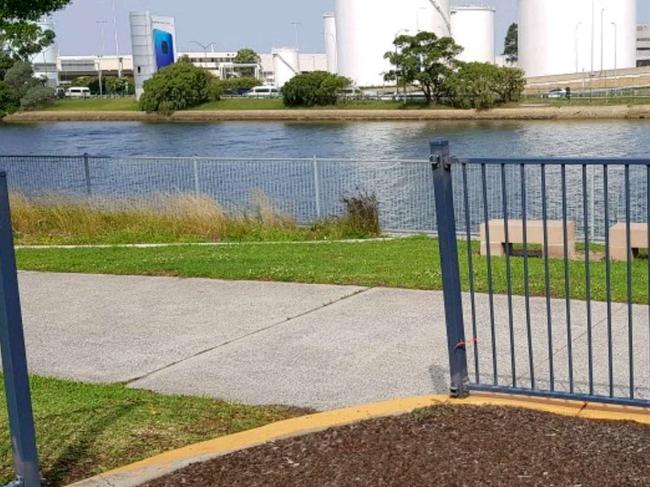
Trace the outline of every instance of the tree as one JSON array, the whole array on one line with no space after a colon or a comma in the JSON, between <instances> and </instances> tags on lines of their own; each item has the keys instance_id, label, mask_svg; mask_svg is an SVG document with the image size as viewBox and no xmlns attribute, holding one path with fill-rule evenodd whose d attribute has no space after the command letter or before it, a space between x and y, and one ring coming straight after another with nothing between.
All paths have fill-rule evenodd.
<instances>
[{"instance_id":1,"label":"tree","mask_svg":"<svg viewBox=\"0 0 650 487\"><path fill-rule=\"evenodd\" d=\"M14 103L14 99L12 95L11 89L4 81L0 81L0 117L12 112L17 108Z\"/></svg>"},{"instance_id":2,"label":"tree","mask_svg":"<svg viewBox=\"0 0 650 487\"><path fill-rule=\"evenodd\" d=\"M4 79L5 83L9 86L13 98L17 103L26 94L29 89L42 83L33 77L33 69L30 63L22 61L17 61L6 73Z\"/></svg>"},{"instance_id":3,"label":"tree","mask_svg":"<svg viewBox=\"0 0 650 487\"><path fill-rule=\"evenodd\" d=\"M236 55L233 59L234 64L254 64L259 65L261 61L260 56L253 49L247 48L239 49ZM244 68L239 68L238 70L242 77L253 77L255 74L255 68L249 67Z\"/></svg>"},{"instance_id":4,"label":"tree","mask_svg":"<svg viewBox=\"0 0 650 487\"><path fill-rule=\"evenodd\" d=\"M456 57L464 50L449 37L439 37L433 32L420 32L414 36L406 35L399 35L394 42L396 50L387 52L384 57L396 68L385 74L385 81L400 81L406 84L417 83L423 91L428 104L444 95L445 84L446 78L450 75L457 64Z\"/></svg>"},{"instance_id":5,"label":"tree","mask_svg":"<svg viewBox=\"0 0 650 487\"><path fill-rule=\"evenodd\" d=\"M160 70L150 79L144 83L144 93L139 102L140 109L149 112L171 113L177 110L183 110L218 98L219 88L217 79L209 71L187 63L180 63L171 65Z\"/></svg>"},{"instance_id":6,"label":"tree","mask_svg":"<svg viewBox=\"0 0 650 487\"><path fill-rule=\"evenodd\" d=\"M508 62L511 63L516 63L518 60L518 23L512 23L509 28L505 39L504 48L503 54L505 55Z\"/></svg>"},{"instance_id":7,"label":"tree","mask_svg":"<svg viewBox=\"0 0 650 487\"><path fill-rule=\"evenodd\" d=\"M18 60L28 60L30 56L41 51L53 42L55 35L53 31L41 29L35 22L42 16L62 8L69 4L71 0L0 0L0 46L5 46L3 56Z\"/></svg>"},{"instance_id":8,"label":"tree","mask_svg":"<svg viewBox=\"0 0 650 487\"><path fill-rule=\"evenodd\" d=\"M233 59L234 64L259 64L260 60L260 56L256 52L256 51L250 48L243 48L238 50L236 55Z\"/></svg>"},{"instance_id":9,"label":"tree","mask_svg":"<svg viewBox=\"0 0 650 487\"><path fill-rule=\"evenodd\" d=\"M28 110L31 109L39 108L52 104L55 98L55 93L54 89L41 85L31 87L22 98L20 102L21 108Z\"/></svg>"},{"instance_id":10,"label":"tree","mask_svg":"<svg viewBox=\"0 0 650 487\"><path fill-rule=\"evenodd\" d=\"M352 82L347 78L322 71L316 71L299 74L286 83L282 88L283 100L284 104L291 107L298 106L315 106L334 105L337 101L339 91L349 86Z\"/></svg>"}]
</instances>

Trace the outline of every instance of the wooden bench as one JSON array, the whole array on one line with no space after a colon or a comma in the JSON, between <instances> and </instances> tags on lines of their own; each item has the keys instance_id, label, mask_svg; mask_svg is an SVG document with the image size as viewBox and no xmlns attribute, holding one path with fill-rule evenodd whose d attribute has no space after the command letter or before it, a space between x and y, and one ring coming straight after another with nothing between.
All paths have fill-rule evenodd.
<instances>
[{"instance_id":1,"label":"wooden bench","mask_svg":"<svg viewBox=\"0 0 650 487\"><path fill-rule=\"evenodd\" d=\"M548 256L555 258L564 258L564 237L563 222L559 220L547 220L548 246ZM506 240L505 235L505 224L503 219L489 220L490 244L490 256L500 257L505 255ZM543 220L529 220L526 225L528 244L536 244L544 246L544 233ZM508 220L509 245L524 243L523 226L523 220ZM568 257L571 259L575 257L576 227L575 222L567 222ZM483 223L480 227L480 252L482 256L487 255L486 227Z\"/></svg>"},{"instance_id":2,"label":"wooden bench","mask_svg":"<svg viewBox=\"0 0 650 487\"><path fill-rule=\"evenodd\" d=\"M615 261L627 261L628 248L627 243L627 223L618 223L610 228L610 251L611 259ZM640 249L648 249L648 227L647 223L633 223L630 225L631 231L630 235L631 239L632 257L634 259Z\"/></svg>"}]
</instances>

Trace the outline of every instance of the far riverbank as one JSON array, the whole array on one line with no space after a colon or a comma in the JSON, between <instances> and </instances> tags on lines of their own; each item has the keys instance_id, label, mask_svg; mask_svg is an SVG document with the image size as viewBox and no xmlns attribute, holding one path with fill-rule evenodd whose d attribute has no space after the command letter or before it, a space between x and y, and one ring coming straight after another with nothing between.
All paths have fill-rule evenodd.
<instances>
[{"instance_id":1,"label":"far riverbank","mask_svg":"<svg viewBox=\"0 0 650 487\"><path fill-rule=\"evenodd\" d=\"M650 118L650 105L582 106L545 106L524 106L486 110L425 109L413 110L379 109L344 109L224 110L180 111L169 116L133 111L42 111L20 112L4 117L3 121L12 123L57 122L79 121L84 122L120 122L210 122L233 121L426 121L449 120L635 120Z\"/></svg>"}]
</instances>

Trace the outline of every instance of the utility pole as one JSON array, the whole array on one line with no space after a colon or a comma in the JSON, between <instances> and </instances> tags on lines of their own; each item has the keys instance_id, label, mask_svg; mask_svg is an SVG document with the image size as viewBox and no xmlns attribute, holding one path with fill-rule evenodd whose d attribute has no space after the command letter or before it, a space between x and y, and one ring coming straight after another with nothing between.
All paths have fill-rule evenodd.
<instances>
[{"instance_id":1,"label":"utility pole","mask_svg":"<svg viewBox=\"0 0 650 487\"><path fill-rule=\"evenodd\" d=\"M104 50L104 25L108 23L106 20L99 20L95 22L98 24L100 35L100 52L98 58L98 73L99 93L100 97L104 95L103 89L102 62Z\"/></svg>"},{"instance_id":2,"label":"utility pole","mask_svg":"<svg viewBox=\"0 0 650 487\"><path fill-rule=\"evenodd\" d=\"M113 0L113 16L114 38L115 46L116 60L118 64L118 78L122 78L122 61L120 57L119 50L120 52L119 45L119 40L117 24L117 0Z\"/></svg>"},{"instance_id":3,"label":"utility pole","mask_svg":"<svg viewBox=\"0 0 650 487\"><path fill-rule=\"evenodd\" d=\"M295 30L295 46L296 50L300 51L299 40L299 27L303 24L300 22L295 21L290 23L293 25Z\"/></svg>"},{"instance_id":4,"label":"utility pole","mask_svg":"<svg viewBox=\"0 0 650 487\"><path fill-rule=\"evenodd\" d=\"M579 68L579 31L582 24L582 22L578 22L576 25L575 34L575 58L576 68L575 73L579 73L580 69Z\"/></svg>"}]
</instances>

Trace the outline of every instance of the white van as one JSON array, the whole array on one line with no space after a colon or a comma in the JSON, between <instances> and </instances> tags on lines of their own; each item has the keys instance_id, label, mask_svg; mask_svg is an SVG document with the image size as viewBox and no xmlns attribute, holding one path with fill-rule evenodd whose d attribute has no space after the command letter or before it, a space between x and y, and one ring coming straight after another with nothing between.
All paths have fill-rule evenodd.
<instances>
[{"instance_id":1,"label":"white van","mask_svg":"<svg viewBox=\"0 0 650 487\"><path fill-rule=\"evenodd\" d=\"M257 86L246 92L244 96L248 97L259 98L274 98L280 96L280 91L274 86Z\"/></svg>"},{"instance_id":2,"label":"white van","mask_svg":"<svg viewBox=\"0 0 650 487\"><path fill-rule=\"evenodd\" d=\"M65 97L72 98L87 98L91 96L90 88L86 87L69 87L65 93Z\"/></svg>"}]
</instances>

